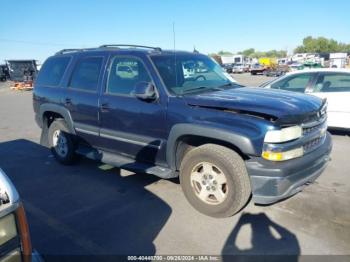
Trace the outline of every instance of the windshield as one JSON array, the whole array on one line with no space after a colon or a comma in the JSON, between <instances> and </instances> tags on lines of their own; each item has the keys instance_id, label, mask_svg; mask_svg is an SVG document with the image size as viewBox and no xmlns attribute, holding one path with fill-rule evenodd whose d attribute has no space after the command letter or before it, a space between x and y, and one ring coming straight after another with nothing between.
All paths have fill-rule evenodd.
<instances>
[{"instance_id":1,"label":"windshield","mask_svg":"<svg viewBox=\"0 0 350 262\"><path fill-rule=\"evenodd\" d=\"M232 77L223 70L221 66L205 55L193 54L170 54L172 55L166 54L162 55L158 55L150 56L169 91L177 95L186 94L196 92L203 92L228 88L239 85L234 83L235 81Z\"/></svg>"}]
</instances>

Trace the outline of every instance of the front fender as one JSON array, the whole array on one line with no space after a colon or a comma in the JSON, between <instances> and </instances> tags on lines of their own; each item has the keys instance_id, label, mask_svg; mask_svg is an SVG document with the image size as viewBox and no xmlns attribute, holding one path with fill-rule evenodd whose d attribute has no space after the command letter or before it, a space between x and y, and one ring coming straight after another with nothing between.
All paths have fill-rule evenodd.
<instances>
[{"instance_id":1,"label":"front fender","mask_svg":"<svg viewBox=\"0 0 350 262\"><path fill-rule=\"evenodd\" d=\"M224 142L229 143L238 148L242 152L247 155L258 155L257 145L248 136L232 131L216 128L194 124L177 124L173 126L170 132L167 144L166 153L166 158L167 162L172 169L176 169L176 152L177 144L179 140L182 136L188 135L192 135L196 136L205 137L212 139L220 140Z\"/></svg>"}]
</instances>

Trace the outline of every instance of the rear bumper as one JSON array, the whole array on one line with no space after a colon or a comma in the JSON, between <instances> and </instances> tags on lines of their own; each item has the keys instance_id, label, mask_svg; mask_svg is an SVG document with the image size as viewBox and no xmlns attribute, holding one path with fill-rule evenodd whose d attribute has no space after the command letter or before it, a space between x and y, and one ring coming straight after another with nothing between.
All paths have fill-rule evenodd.
<instances>
[{"instance_id":1,"label":"rear bumper","mask_svg":"<svg viewBox=\"0 0 350 262\"><path fill-rule=\"evenodd\" d=\"M274 162L265 160L259 157L246 161L247 170L250 177L254 202L258 204L270 204L291 196L300 191L308 184L316 180L326 167L330 157L329 157L332 147L332 142L330 134L327 133L325 141L318 149L302 157L283 162Z\"/></svg>"}]
</instances>

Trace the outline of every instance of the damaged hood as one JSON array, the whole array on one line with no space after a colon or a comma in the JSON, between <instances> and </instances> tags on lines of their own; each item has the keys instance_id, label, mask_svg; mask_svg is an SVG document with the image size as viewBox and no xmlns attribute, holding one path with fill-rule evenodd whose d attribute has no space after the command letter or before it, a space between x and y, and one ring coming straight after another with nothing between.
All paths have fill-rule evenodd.
<instances>
[{"instance_id":1,"label":"damaged hood","mask_svg":"<svg viewBox=\"0 0 350 262\"><path fill-rule=\"evenodd\" d=\"M235 88L227 90L183 96L188 105L215 109L220 110L226 110L238 113L253 115L277 122L280 124L294 124L314 120L314 118L318 118L322 105L326 102L314 96L286 91L260 88Z\"/></svg>"}]
</instances>

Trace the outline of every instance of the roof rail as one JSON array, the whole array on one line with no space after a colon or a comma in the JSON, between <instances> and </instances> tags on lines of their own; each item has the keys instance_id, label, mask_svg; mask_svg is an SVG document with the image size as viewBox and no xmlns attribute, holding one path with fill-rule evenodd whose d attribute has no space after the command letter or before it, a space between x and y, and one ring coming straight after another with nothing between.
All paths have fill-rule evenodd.
<instances>
[{"instance_id":1,"label":"roof rail","mask_svg":"<svg viewBox=\"0 0 350 262\"><path fill-rule=\"evenodd\" d=\"M64 54L74 52L84 51L93 50L97 48L74 48L72 49L63 49L55 53L55 55Z\"/></svg>"},{"instance_id":2,"label":"roof rail","mask_svg":"<svg viewBox=\"0 0 350 262\"><path fill-rule=\"evenodd\" d=\"M133 47L137 48L152 49L160 52L163 50L159 47L155 47L139 45L135 45L121 44L105 44L107 45L102 45L98 48L106 48L113 47L111 48L116 47L114 48L123 47Z\"/></svg>"},{"instance_id":3,"label":"roof rail","mask_svg":"<svg viewBox=\"0 0 350 262\"><path fill-rule=\"evenodd\" d=\"M79 51L82 49L63 49L55 53L56 55L61 54L63 54L73 52Z\"/></svg>"}]
</instances>

